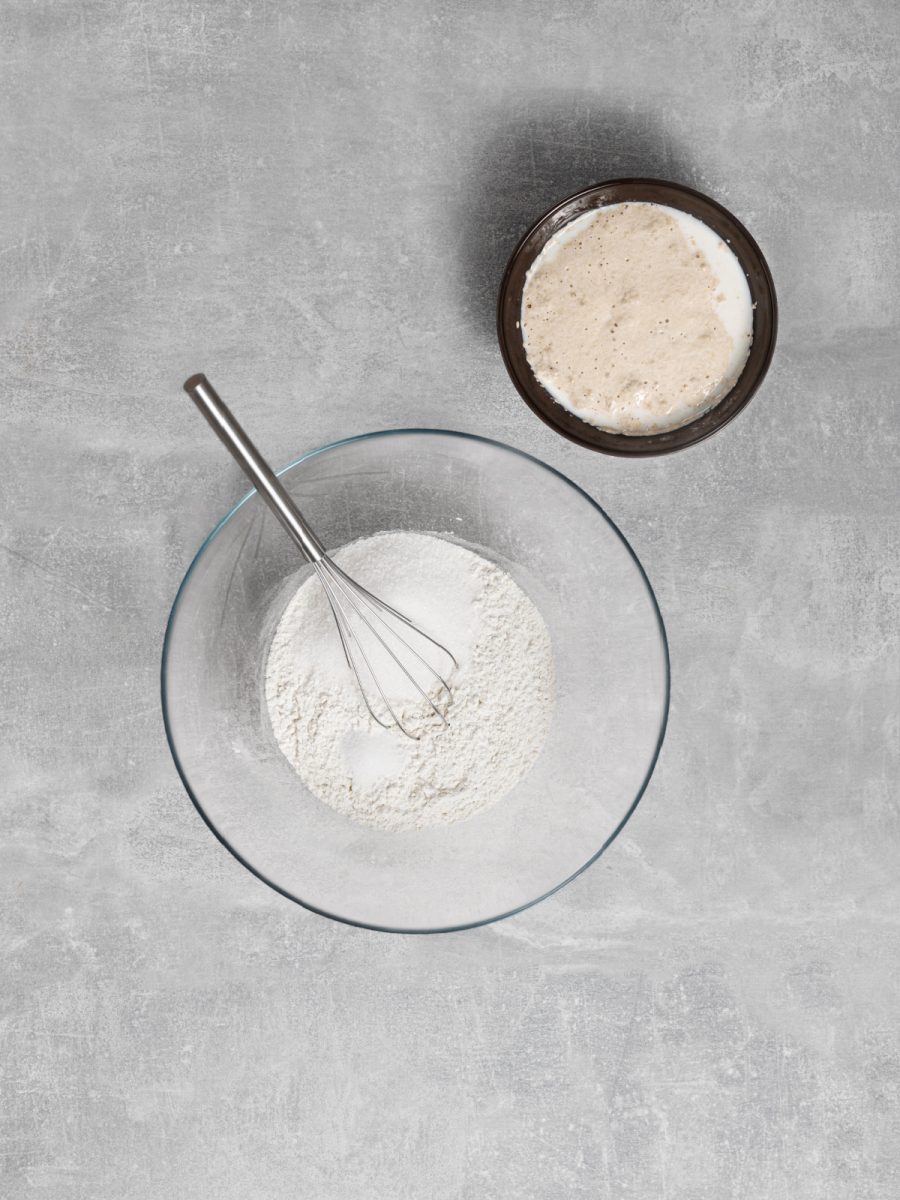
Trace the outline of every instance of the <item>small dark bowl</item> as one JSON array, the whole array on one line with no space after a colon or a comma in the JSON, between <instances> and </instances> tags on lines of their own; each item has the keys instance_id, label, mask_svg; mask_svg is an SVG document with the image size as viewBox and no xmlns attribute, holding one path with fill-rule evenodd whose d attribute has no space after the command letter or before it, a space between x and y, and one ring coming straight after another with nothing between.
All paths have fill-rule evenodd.
<instances>
[{"instance_id":1,"label":"small dark bowl","mask_svg":"<svg viewBox=\"0 0 900 1200\"><path fill-rule=\"evenodd\" d=\"M539 219L524 236L513 253L502 280L498 304L498 335L503 359L513 382L528 406L555 431L584 447L616 455L634 457L669 453L705 439L733 419L749 401L766 375L774 350L777 328L777 300L771 275L759 247L741 223L717 202L687 187L659 180L635 178L597 184L565 199ZM591 210L623 202L651 202L675 208L694 216L718 233L735 253L746 275L754 307L753 339L749 357L734 387L710 409L691 422L669 431L630 436L601 429L567 411L537 380L526 357L520 322L522 296L527 272L552 236L570 221Z\"/></svg>"}]
</instances>

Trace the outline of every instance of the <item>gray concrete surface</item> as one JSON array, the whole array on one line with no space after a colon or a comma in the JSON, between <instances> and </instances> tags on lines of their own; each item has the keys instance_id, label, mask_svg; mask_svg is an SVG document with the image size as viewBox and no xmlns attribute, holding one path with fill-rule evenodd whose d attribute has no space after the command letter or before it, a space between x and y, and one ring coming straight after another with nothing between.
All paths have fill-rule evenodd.
<instances>
[{"instance_id":1,"label":"gray concrete surface","mask_svg":"<svg viewBox=\"0 0 900 1200\"><path fill-rule=\"evenodd\" d=\"M2 120L2 510L2 963L0 1195L55 1200L659 1197L675 1200L885 1200L900 1194L900 813L898 807L900 532L898 525L898 11L893 3L784 2L487 4L12 0L0 8ZM342 434L413 423L478 431L531 451L569 474L608 507L645 562L669 626L675 674L671 726L657 772L633 821L605 859L558 896L507 923L455 936L405 939L339 927L291 905L250 877L209 835L185 797L165 746L157 696L163 626L178 581L204 533L244 487L177 388L198 367L210 370L278 462ZM747 222L768 255L782 300L781 346L765 389L735 424L702 447L656 462L617 462L562 443L519 403L494 348L491 310L500 267L518 235L543 206L583 183L628 172L674 177L714 194Z\"/></svg>"}]
</instances>

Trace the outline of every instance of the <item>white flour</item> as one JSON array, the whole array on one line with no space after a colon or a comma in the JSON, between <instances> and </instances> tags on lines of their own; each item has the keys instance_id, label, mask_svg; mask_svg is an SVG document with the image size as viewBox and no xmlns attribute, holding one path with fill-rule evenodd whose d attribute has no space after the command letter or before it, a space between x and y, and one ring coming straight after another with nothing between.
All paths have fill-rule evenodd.
<instances>
[{"instance_id":1,"label":"white flour","mask_svg":"<svg viewBox=\"0 0 900 1200\"><path fill-rule=\"evenodd\" d=\"M549 633L535 606L507 573L473 552L436 536L393 531L360 541L337 552L334 560L360 583L405 614L449 648L460 663L448 678L453 694L446 726L432 723L417 742L395 729L383 730L367 712L346 662L323 590L315 576L304 583L290 601L278 625L267 662L265 692L273 730L281 750L312 792L334 809L368 826L394 831L451 823L469 816L507 794L534 764L546 737L554 701L554 669Z\"/></svg>"}]
</instances>

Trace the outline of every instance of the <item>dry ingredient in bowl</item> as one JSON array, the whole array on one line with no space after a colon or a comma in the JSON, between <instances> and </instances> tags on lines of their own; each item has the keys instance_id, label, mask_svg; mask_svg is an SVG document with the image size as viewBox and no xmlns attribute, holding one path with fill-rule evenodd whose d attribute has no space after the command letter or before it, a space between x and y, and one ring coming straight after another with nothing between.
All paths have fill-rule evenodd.
<instances>
[{"instance_id":1,"label":"dry ingredient in bowl","mask_svg":"<svg viewBox=\"0 0 900 1200\"><path fill-rule=\"evenodd\" d=\"M340 567L450 647L459 664L448 678L453 694L446 726L430 721L417 742L395 729L382 729L367 711L347 667L324 592L314 577L304 582L288 604L276 630L267 662L265 692L272 727L280 749L311 791L332 808L368 826L392 832L447 824L466 818L508 794L532 767L546 738L554 702L553 654L547 628L535 605L504 570L471 551L438 536L391 531L349 544L333 556Z\"/></svg>"},{"instance_id":2,"label":"dry ingredient in bowl","mask_svg":"<svg viewBox=\"0 0 900 1200\"><path fill-rule=\"evenodd\" d=\"M753 307L747 280L734 252L711 228L690 215L667 206L638 202L606 206L576 218L553 236L528 271L523 291L521 323L526 355L537 379L561 405L597 427L633 435L675 428L698 417L731 390L746 363L752 339Z\"/></svg>"}]
</instances>

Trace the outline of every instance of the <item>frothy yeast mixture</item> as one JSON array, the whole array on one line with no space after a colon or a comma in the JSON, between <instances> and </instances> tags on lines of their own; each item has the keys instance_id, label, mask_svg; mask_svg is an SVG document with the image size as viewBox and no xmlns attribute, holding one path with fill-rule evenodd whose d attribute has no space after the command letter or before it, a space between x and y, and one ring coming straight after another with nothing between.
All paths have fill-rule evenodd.
<instances>
[{"instance_id":1,"label":"frothy yeast mixture","mask_svg":"<svg viewBox=\"0 0 900 1200\"><path fill-rule=\"evenodd\" d=\"M528 272L524 286L521 321L526 354L536 377L560 404L591 424L620 433L640 434L678 427L698 417L731 389L746 363L752 339L753 307L746 277L733 251L710 227L686 213L654 203L636 202L601 207L574 220L552 237Z\"/></svg>"}]
</instances>

